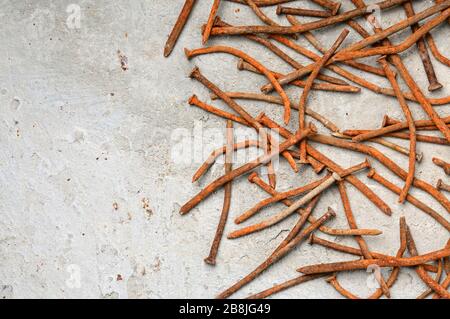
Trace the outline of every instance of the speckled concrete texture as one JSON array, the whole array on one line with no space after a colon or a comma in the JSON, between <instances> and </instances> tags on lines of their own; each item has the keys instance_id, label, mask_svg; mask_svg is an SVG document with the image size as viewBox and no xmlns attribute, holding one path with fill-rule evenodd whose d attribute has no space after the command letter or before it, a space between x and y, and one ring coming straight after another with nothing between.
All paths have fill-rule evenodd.
<instances>
[{"instance_id":1,"label":"speckled concrete texture","mask_svg":"<svg viewBox=\"0 0 450 319\"><path fill-rule=\"evenodd\" d=\"M265 82L264 77L236 70L236 57L220 54L199 57L187 62L182 49L201 47L200 27L205 23L212 1L199 1L172 55L166 60L162 55L165 41L184 1L167 0L96 1L4 0L0 2L0 111L0 298L212 298L253 269L269 255L296 221L294 216L267 230L241 239L222 241L216 267L204 265L222 207L223 191L218 191L186 216L179 216L179 208L205 185L224 171L220 160L200 182L191 184L192 175L210 152L223 144L225 121L188 105L186 100L194 93L207 102L228 110L223 103L210 100L208 91L187 76L195 64L223 90L256 92ZM381 236L366 238L371 250L394 255L399 247L398 221L400 216L406 216L421 254L442 248L450 236L444 228L410 204L398 205L396 196L365 177L365 173L358 175L393 208L392 218L383 214L354 188L348 187L355 217L360 228L375 228L384 231ZM345 129L380 126L384 113L402 120L402 112L396 100L364 90L358 94L345 94L317 91L312 92L309 105ZM294 277L299 266L321 262L343 261L356 258L303 244L233 297L243 297ZM211 38L210 43L234 46L257 58L270 69L288 73L291 67L258 45L236 37ZM449 160L449 147L420 143L418 149L424 156L416 175L434 185L439 178L450 181L431 161L433 156ZM234 217L268 196L244 178L234 182L230 218ZM323 280L316 280L277 294L276 298L340 298L339 294ZM393 298L413 298L427 289L413 270L404 269L392 291ZM306 166L296 174L281 160L278 176L278 191L306 184L318 177ZM228 23L238 24L261 24L247 7L223 1L218 14ZM342 285L361 297L368 296L373 290L368 273L362 271L339 275ZM324 194L314 214L319 217L330 205L339 214L330 226L346 228L347 224L337 189L333 188ZM428 84L414 46L401 55L410 71L423 89ZM364 159L361 154L316 145L342 166L350 166ZM282 108L273 105L241 101L255 117L261 110L281 122ZM450 70L433 59L436 72L445 88L428 96L442 97L450 94ZM450 52L449 25L444 24L432 32L440 49L448 56ZM448 219L448 212L427 194L413 188L412 193ZM329 47L344 26L313 32ZM389 25L405 18L402 9L393 9L382 15L383 24ZM377 145L377 147L402 167L407 169L407 157ZM403 183L377 162L372 161L374 167L398 185ZM416 119L426 117L418 104L409 103ZM414 1L416 12L430 6L434 1ZM255 138L254 131L235 125L240 135ZM364 74L365 78L383 86L390 84L379 77ZM280 210L283 206L275 205L262 213L256 220ZM409 29L391 37L396 44L410 34ZM357 247L354 239L323 237ZM190 156L178 156L181 141L186 143ZM305 64L311 61L283 47L286 52ZM298 101L300 89L288 89L291 99ZM450 113L449 105L435 108L442 115ZM264 8L265 12L276 20L275 8ZM353 31L343 45L360 38ZM350 1L342 0L344 10L353 8ZM238 227L229 221L226 234ZM312 49L302 36L298 42ZM80 12L79 26L73 15ZM303 2L303 7L318 8ZM297 125L293 115L292 130Z\"/></svg>"}]
</instances>

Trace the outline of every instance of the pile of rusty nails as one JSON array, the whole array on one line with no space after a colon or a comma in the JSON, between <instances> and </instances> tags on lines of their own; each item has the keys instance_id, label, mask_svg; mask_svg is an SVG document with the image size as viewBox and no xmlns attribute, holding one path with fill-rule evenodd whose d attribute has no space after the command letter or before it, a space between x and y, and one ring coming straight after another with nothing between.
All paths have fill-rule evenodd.
<instances>
[{"instance_id":1,"label":"pile of rusty nails","mask_svg":"<svg viewBox=\"0 0 450 319\"><path fill-rule=\"evenodd\" d=\"M449 104L450 97L436 99L428 98L409 73L399 54L416 45L429 83L428 91L439 90L442 86L437 79L429 53L440 63L450 66L450 60L439 51L430 31L441 24L450 23L450 0L436 0L432 6L416 14L412 0L386 0L375 4L381 11L402 5L408 18L383 30L364 0L351 0L356 9L340 13L341 4L331 0L310 0L324 9L314 10L282 6L293 0L226 0L248 6L264 25L246 26L232 26L219 18L218 11L222 1L214 0L202 32L203 45L212 36L242 36L265 47L294 68L290 74L282 74L268 69L249 54L228 46L211 46L192 50L184 49L188 59L211 53L225 53L239 57L238 68L262 74L269 82L260 90L264 93L225 92L209 80L195 67L189 76L210 89L213 99L222 99L236 114L226 112L199 100L194 94L189 100L190 104L227 120L227 144L213 153L194 175L193 181L200 179L220 155L225 155L225 174L208 185L182 207L179 213L186 214L220 187L225 187L225 197L222 212L210 253L205 262L214 266L230 208L232 181L250 172L248 179L271 195L235 219L236 225L246 221L270 204L282 202L287 208L265 220L232 232L227 238L237 238L268 228L296 212L300 217L288 235L268 258L249 274L217 296L226 299L254 279L304 241L347 254L361 256L361 260L313 265L299 268L300 276L254 295L248 298L264 298L293 286L325 276L327 282L343 296L353 299L360 298L342 286L337 277L340 272L366 269L371 265L393 268L388 279L378 274L379 289L368 298L390 297L390 289L394 284L402 267L413 267L420 279L430 288L417 298L450 298L450 241L440 250L420 255L404 216L400 218L400 246L395 257L371 251L363 236L375 236L381 234L379 230L358 228L348 197L346 182L354 186L382 212L391 216L391 208L355 175L359 171L369 169L368 177L399 196L399 203L409 202L440 224L449 233L450 221L410 193L411 188L415 187L429 194L450 214L450 202L441 191L450 191L450 187L440 179L435 187L415 176L416 164L422 160L422 155L416 152L416 142L450 145L450 116L440 117L433 107ZM351 85L340 79L322 73L324 67L358 85L380 94L395 97L405 117L405 122L386 116L380 128L372 130L341 130L329 120L308 107L308 96L311 90L322 90L354 93L360 91L360 87ZM271 160L280 155L286 159L294 171L298 171L297 162L310 165L317 174L326 168L329 172L326 176L304 186L283 192L276 192L276 177ZM309 141L362 153L379 162L405 181L403 187L397 186L375 171L367 160L359 165L345 169L310 145ZM299 129L295 134L262 113L256 119L237 103L237 99L257 100L280 105L284 108L284 125L290 122L292 108L298 111ZM349 229L334 229L324 225L337 214L331 208L320 218L313 217L312 213L323 192L334 185L338 187ZM339 50L350 31L345 29L329 49L325 48L311 31L344 22L363 39ZM164 55L169 56L197 0L187 0L165 46ZM232 152L249 147L258 147L265 151L263 155L237 168L232 167ZM377 142L409 157L408 171L403 169L377 149L362 143L366 141ZM248 140L238 143L233 142L233 123L255 128L260 140ZM380 87L344 69L344 65L387 78L392 88ZM335 236L353 236L360 249L328 241L317 236L316 230ZM261 7L276 6L276 14L286 16L291 26L282 26L266 15ZM281 44L314 61L305 67L280 49L275 43ZM299 105L292 104L284 89L289 84L303 88ZM410 102L419 103L429 118L415 121L408 106ZM400 44L394 45L388 37L409 27L413 32ZM318 134L315 126L305 121L307 115L330 130L330 136ZM294 42L301 35L321 53L317 54ZM390 137L409 140L409 150L389 141L384 137ZM445 174L450 175L450 164L439 158L433 158L433 163L443 168ZM354 19L363 16L373 25L373 33L369 32ZM276 129L285 140L278 145L265 129ZM378 57L379 68L355 60L365 57ZM254 170L262 165L267 168L268 184ZM429 136L416 133L425 130L440 132L443 137ZM300 23L298 16L318 17L314 22ZM397 79L398 74L409 88L409 92L402 91ZM276 90L277 96L268 94ZM410 257L404 256L407 249ZM430 272L437 274L433 279Z\"/></svg>"}]
</instances>

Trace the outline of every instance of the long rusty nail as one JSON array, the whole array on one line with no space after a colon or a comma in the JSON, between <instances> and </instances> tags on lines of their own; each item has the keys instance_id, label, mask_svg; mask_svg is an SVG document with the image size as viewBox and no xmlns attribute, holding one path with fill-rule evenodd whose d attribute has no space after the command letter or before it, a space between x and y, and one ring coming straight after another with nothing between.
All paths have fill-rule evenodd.
<instances>
[{"instance_id":1,"label":"long rusty nail","mask_svg":"<svg viewBox=\"0 0 450 319\"><path fill-rule=\"evenodd\" d=\"M405 51L411 47L419 41L423 37L434 28L440 25L446 18L450 16L450 11L448 8L445 13L427 22L414 33L403 41L403 42L397 45L393 45L385 38L386 43L385 45L369 49L348 50L346 49L336 54L330 61L331 62L342 61L365 58L377 55L393 55L401 53ZM370 39L370 37L365 39Z\"/></svg>"},{"instance_id":2,"label":"long rusty nail","mask_svg":"<svg viewBox=\"0 0 450 319\"><path fill-rule=\"evenodd\" d=\"M313 17L324 17L324 18L333 16L332 15L332 13L328 11L314 10L298 8L286 7L279 5L276 11L277 15L285 14L292 15L306 16Z\"/></svg>"},{"instance_id":3,"label":"long rusty nail","mask_svg":"<svg viewBox=\"0 0 450 319\"><path fill-rule=\"evenodd\" d=\"M250 126L250 125L246 120L241 117L231 113L218 109L199 100L197 96L194 94L189 98L188 103L192 106L196 106L206 111L216 115L223 118L228 119L246 126Z\"/></svg>"},{"instance_id":4,"label":"long rusty nail","mask_svg":"<svg viewBox=\"0 0 450 319\"><path fill-rule=\"evenodd\" d=\"M357 223L353 213L348 195L345 184L342 180L337 183L339 192L343 206L345 215L348 222L349 227L352 229L358 229ZM373 257L366 242L362 236L356 236L354 238L361 250L365 259L372 259ZM376 278L382 290L384 295L388 298L390 298L390 293L389 288L383 277L381 276Z\"/></svg>"},{"instance_id":5,"label":"long rusty nail","mask_svg":"<svg viewBox=\"0 0 450 319\"><path fill-rule=\"evenodd\" d=\"M389 257L381 259L366 259L354 261L332 263L326 264L321 264L302 267L296 271L306 274L328 273L346 271L367 269L370 265L377 265L381 267L413 267L421 265L430 261L437 260L445 257L450 256L450 248L446 248L422 255L406 258Z\"/></svg>"},{"instance_id":6,"label":"long rusty nail","mask_svg":"<svg viewBox=\"0 0 450 319\"><path fill-rule=\"evenodd\" d=\"M426 284L443 298L450 299L450 293L439 284L432 279L422 266L417 265L416 269L415 267L416 272L421 279ZM408 249L412 258L416 257L419 255L417 250L416 245L409 227L407 227L407 239ZM450 250L450 246L445 247Z\"/></svg>"},{"instance_id":7,"label":"long rusty nail","mask_svg":"<svg viewBox=\"0 0 450 319\"><path fill-rule=\"evenodd\" d=\"M263 272L276 262L282 258L286 255L293 249L306 239L307 239L309 235L329 220L334 217L333 212L329 211L321 217L314 223L302 231L284 247L273 254L248 275L226 290L220 294L219 294L217 298L222 299L229 297L241 288L251 282Z\"/></svg>"},{"instance_id":8,"label":"long rusty nail","mask_svg":"<svg viewBox=\"0 0 450 319\"><path fill-rule=\"evenodd\" d=\"M302 206L310 201L315 197L323 192L327 189L331 187L334 183L341 180L347 176L369 167L369 163L366 161L344 171L342 175L335 173L328 177L319 185L315 188L310 191L300 199L295 201L292 205L278 213L263 221L253 225L251 225L233 232L228 235L228 239L233 239L248 235L252 233L260 231L280 222L290 215L296 211Z\"/></svg>"},{"instance_id":9,"label":"long rusty nail","mask_svg":"<svg viewBox=\"0 0 450 319\"><path fill-rule=\"evenodd\" d=\"M283 27L269 26L253 26L231 27L225 27L213 28L212 33L214 35L236 35L262 33L279 34L292 34L305 32L329 26L365 15L367 12L367 7L365 7L345 12L345 13L316 21L304 24L301 26ZM405 20L399 25L395 25L395 28L391 29L384 33L370 39L368 45L379 41L395 32L397 32L406 28L410 25L419 21L448 7L444 4L435 6L416 15L414 18ZM396 6L410 0L387 0L375 4L382 10Z\"/></svg>"},{"instance_id":10,"label":"long rusty nail","mask_svg":"<svg viewBox=\"0 0 450 319\"><path fill-rule=\"evenodd\" d=\"M197 0L186 0L181 12L169 36L164 49L164 56L167 57L170 55L188 19L193 7Z\"/></svg>"},{"instance_id":11,"label":"long rusty nail","mask_svg":"<svg viewBox=\"0 0 450 319\"><path fill-rule=\"evenodd\" d=\"M308 96L314 81L322 68L328 61L334 53L341 45L349 33L350 30L344 29L335 41L331 47L315 65L309 77L308 78L307 83L303 91L300 99L298 117L299 115L299 129L302 130L306 127L305 118L305 110L308 98ZM300 145L300 160L307 163L306 153L306 141L303 141Z\"/></svg>"},{"instance_id":12,"label":"long rusty nail","mask_svg":"<svg viewBox=\"0 0 450 319\"><path fill-rule=\"evenodd\" d=\"M409 191L412 185L415 174L416 156L416 146L417 142L416 135L416 129L414 123L414 119L404 97L403 96L395 75L389 66L385 58L383 57L378 60L382 66L388 79L390 82L396 94L398 101L407 120L409 131L410 142L409 157L409 168L404 187L399 197L399 202L402 203L404 202ZM405 3L405 8L408 3Z\"/></svg>"},{"instance_id":13,"label":"long rusty nail","mask_svg":"<svg viewBox=\"0 0 450 319\"><path fill-rule=\"evenodd\" d=\"M224 201L222 211L217 228L210 251L209 255L204 260L206 264L215 265L219 247L222 239L225 226L227 221L230 208L231 200L232 183L230 182L224 185ZM229 174L232 170L233 152L234 137L233 134L233 122L229 119L226 126L227 132L227 140L225 158L225 174Z\"/></svg>"},{"instance_id":14,"label":"long rusty nail","mask_svg":"<svg viewBox=\"0 0 450 319\"><path fill-rule=\"evenodd\" d=\"M410 153L408 149L401 146L392 142L386 140L382 138L373 138L368 141L376 143L387 147L409 157ZM353 135L346 135L342 133L338 132L332 132L331 135L338 138L348 139L352 139L352 136L355 136L359 134ZM423 152L419 152L419 153L416 152L415 160L420 163L422 161L423 157ZM405 140L410 138L409 134L405 134L401 133L402 135L400 136L405 136ZM391 137L395 137L395 133L391 133L386 135L386 136ZM349 133L354 133L352 129L351 131L346 131L346 133L351 132ZM446 142L445 138L444 141Z\"/></svg>"},{"instance_id":15,"label":"long rusty nail","mask_svg":"<svg viewBox=\"0 0 450 319\"><path fill-rule=\"evenodd\" d=\"M204 46L207 42L210 36L212 28L213 28L215 18L220 5L221 0L214 0L214 1L211 8L209 17L205 28L203 32L202 41L202 42Z\"/></svg>"},{"instance_id":16,"label":"long rusty nail","mask_svg":"<svg viewBox=\"0 0 450 319\"><path fill-rule=\"evenodd\" d=\"M450 223L442 216L437 212L417 198L409 194L405 199L409 202L431 217L449 231L450 231ZM401 189L376 172L375 169L371 169L367 175L369 178L374 180L391 191L398 195L401 193Z\"/></svg>"},{"instance_id":17,"label":"long rusty nail","mask_svg":"<svg viewBox=\"0 0 450 319\"><path fill-rule=\"evenodd\" d=\"M416 43L419 53L421 59L428 79L429 83L428 91L433 91L437 90L443 87L441 83L439 83L432 63L425 43L425 39L421 38ZM415 16L415 14L412 2L411 1L403 4L404 9L407 17ZM413 33L417 31L420 28L418 24L412 24L411 27Z\"/></svg>"},{"instance_id":18,"label":"long rusty nail","mask_svg":"<svg viewBox=\"0 0 450 319\"><path fill-rule=\"evenodd\" d=\"M317 134L309 138L313 141L320 143L346 149L366 154L376 159L377 160L391 171L404 180L405 180L408 172L405 171L389 158L375 148L370 146L358 143L354 143L344 140L319 134ZM450 201L444 196L434 187L425 181L415 178L413 182L413 185L426 192L436 199L449 213L450 211Z\"/></svg>"}]
</instances>

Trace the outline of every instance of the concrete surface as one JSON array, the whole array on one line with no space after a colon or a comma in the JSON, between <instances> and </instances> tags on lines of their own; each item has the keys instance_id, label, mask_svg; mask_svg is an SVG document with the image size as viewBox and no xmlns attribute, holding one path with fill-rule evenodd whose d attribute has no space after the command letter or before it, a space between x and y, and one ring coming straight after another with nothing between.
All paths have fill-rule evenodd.
<instances>
[{"instance_id":1,"label":"concrete surface","mask_svg":"<svg viewBox=\"0 0 450 319\"><path fill-rule=\"evenodd\" d=\"M223 89L255 91L266 82L263 77L236 71L236 57L216 54L186 61L182 49L201 46L200 27L206 20L211 1L200 1L169 60L162 57L163 46L181 7L182 0L82 1L0 1L0 55L0 111L0 298L211 298L249 272L268 256L295 222L293 217L263 232L237 240L223 240L215 268L204 264L222 206L223 194L220 190L186 216L179 216L179 207L224 169L220 161L199 183L191 184L191 177L204 158L215 148L222 145L225 121L188 105L185 101L194 93L204 100L228 110L221 102L210 102L209 92L186 76L195 64ZM360 174L360 178L385 199L394 211L392 218L385 216L349 185L352 206L359 227L381 229L384 235L366 238L371 250L392 254L398 250L398 219L404 215L411 227L421 253L442 248L450 236L445 229L409 204L398 205L397 197ZM329 117L343 128L377 127L385 114L402 119L402 113L395 99L377 95L364 89L359 95L313 92L310 99L311 107ZM348 256L303 244L250 285L238 292L234 297L244 297L296 276L295 269L301 265L354 259ZM419 143L418 149L425 154L416 175L434 185L439 178L449 179L430 161L433 156L449 159L449 147ZM243 178L233 184L231 219L267 196ZM257 45L237 38L212 39L210 44L224 44L237 47L257 58L271 69L288 72L289 66ZM338 293L322 279L279 293L276 298L339 298ZM413 298L426 289L413 270L402 270L398 282L391 291L394 298ZM285 163L281 162L278 175L278 189L283 190L305 184L318 177L307 167L295 176ZM373 291L370 275L362 271L339 275L342 285L363 298ZM218 14L232 24L260 24L248 8L224 1ZM330 225L343 228L347 227L338 193L334 187L323 196L315 213L318 217L331 205L339 215ZM402 54L409 69L421 86L426 89L426 79L415 47ZM332 158L345 167L363 160L362 155L320 146ZM262 110L277 120L281 120L281 108L273 105L241 101L254 116ZM447 96L450 92L449 68L432 60L444 89L430 96ZM433 32L441 51L449 55L449 25L444 25ZM340 31L341 27L316 31L316 35L329 47ZM414 188L413 192L448 219L448 213L431 197ZM392 10L381 17L388 26L404 17L403 10ZM407 157L377 146L403 167L407 168ZM373 166L400 186L401 181L373 160ZM424 118L420 106L410 102L415 118ZM242 136L256 137L253 131L236 126ZM417 12L434 1L414 1ZM330 239L356 246L351 237ZM375 76L364 76L386 87L388 82ZM184 156L177 156L181 141L187 144ZM261 216L280 211L281 205L265 210ZM406 30L392 38L397 42L411 33ZM303 63L310 63L307 59L282 48ZM289 89L293 100L298 101L299 89ZM449 106L436 107L440 114L449 114ZM227 233L238 227L230 222L225 229ZM353 31L346 43L359 39ZM266 8L266 12L276 19L273 8ZM342 1L345 9L353 8L349 1ZM82 17L77 26L77 7ZM303 38L298 42L310 48Z\"/></svg>"}]
</instances>

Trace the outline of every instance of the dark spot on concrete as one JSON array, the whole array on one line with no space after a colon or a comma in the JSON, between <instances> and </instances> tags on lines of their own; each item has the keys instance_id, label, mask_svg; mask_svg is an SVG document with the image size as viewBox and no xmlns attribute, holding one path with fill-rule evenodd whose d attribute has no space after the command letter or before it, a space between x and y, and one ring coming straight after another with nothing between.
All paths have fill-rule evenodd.
<instances>
[{"instance_id":1,"label":"dark spot on concrete","mask_svg":"<svg viewBox=\"0 0 450 319\"><path fill-rule=\"evenodd\" d=\"M128 64L128 57L125 55L119 50L118 49L117 53L119 57L120 62L122 70L125 71L127 71L129 69Z\"/></svg>"},{"instance_id":2,"label":"dark spot on concrete","mask_svg":"<svg viewBox=\"0 0 450 319\"><path fill-rule=\"evenodd\" d=\"M119 274L118 273L116 280L118 281L122 281L123 279L123 277Z\"/></svg>"}]
</instances>

